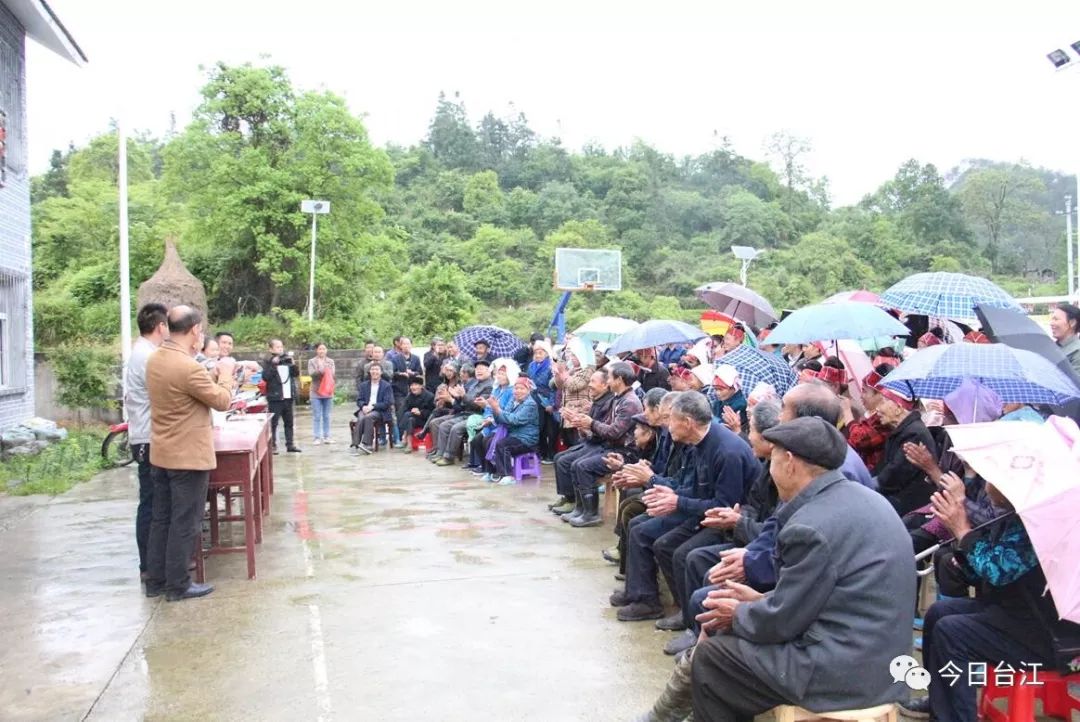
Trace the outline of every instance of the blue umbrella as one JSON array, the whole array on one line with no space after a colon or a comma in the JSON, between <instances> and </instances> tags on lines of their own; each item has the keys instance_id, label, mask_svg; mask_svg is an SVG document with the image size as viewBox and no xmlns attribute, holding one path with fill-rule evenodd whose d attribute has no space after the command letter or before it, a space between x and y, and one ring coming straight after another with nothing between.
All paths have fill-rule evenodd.
<instances>
[{"instance_id":1,"label":"blue umbrella","mask_svg":"<svg viewBox=\"0 0 1080 722\"><path fill-rule=\"evenodd\" d=\"M957 273L932 272L915 274L896 283L881 295L881 304L909 313L952 319L976 319L975 305L979 304L997 308L1007 308L1022 311L1022 307L1005 291L987 279Z\"/></svg>"},{"instance_id":2,"label":"blue umbrella","mask_svg":"<svg viewBox=\"0 0 1080 722\"><path fill-rule=\"evenodd\" d=\"M849 302L815 304L798 309L787 316L771 331L767 339L769 344L777 345L788 344L803 344L819 341L846 339L867 339L882 336L908 335L909 331L902 323L880 308L869 303Z\"/></svg>"},{"instance_id":3,"label":"blue umbrella","mask_svg":"<svg viewBox=\"0 0 1080 722\"><path fill-rule=\"evenodd\" d=\"M781 397L797 383L797 376L793 369L779 356L761 351L747 345L740 345L720 358L718 363L731 365L739 371L742 388L748 395L759 382L770 383ZM771 335L767 340L771 343Z\"/></svg>"},{"instance_id":4,"label":"blue umbrella","mask_svg":"<svg viewBox=\"0 0 1080 722\"><path fill-rule=\"evenodd\" d=\"M462 353L471 360L475 360L476 356L474 344L482 339L489 344L489 358L513 357L515 353L527 344L507 330L496 326L470 326L459 332L455 338L455 342Z\"/></svg>"},{"instance_id":5,"label":"blue umbrella","mask_svg":"<svg viewBox=\"0 0 1080 722\"><path fill-rule=\"evenodd\" d=\"M683 322L671 320L651 320L642 323L618 337L606 351L609 356L625 352L630 352L640 349L660 346L671 343L691 343L708 335L699 328Z\"/></svg>"},{"instance_id":6,"label":"blue umbrella","mask_svg":"<svg viewBox=\"0 0 1080 722\"><path fill-rule=\"evenodd\" d=\"M1080 389L1052 363L1038 354L1000 344L984 344L962 343L928 347L919 351L886 376L881 383L886 387L908 396L941 399L958 387L964 378L971 378L992 389L1006 402L1041 404L1062 404L1071 399L1080 397Z\"/></svg>"}]
</instances>

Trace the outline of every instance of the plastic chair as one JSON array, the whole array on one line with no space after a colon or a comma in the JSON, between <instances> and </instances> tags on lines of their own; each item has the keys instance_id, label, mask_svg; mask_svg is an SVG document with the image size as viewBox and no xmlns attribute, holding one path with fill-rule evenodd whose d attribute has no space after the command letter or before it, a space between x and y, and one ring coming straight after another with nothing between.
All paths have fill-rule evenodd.
<instances>
[{"instance_id":1,"label":"plastic chair","mask_svg":"<svg viewBox=\"0 0 1080 722\"><path fill-rule=\"evenodd\" d=\"M540 456L534 452L528 452L513 457L513 476L516 481L521 482L525 476L530 476L534 477L539 481L541 477L542 470Z\"/></svg>"},{"instance_id":2,"label":"plastic chair","mask_svg":"<svg viewBox=\"0 0 1080 722\"><path fill-rule=\"evenodd\" d=\"M1070 694L1069 681L1080 682L1080 676L1064 677L1057 672L1041 669L1034 675L1024 671L1013 673L998 673L991 666L987 671L987 684L983 687L978 709L978 718L992 722L1035 722L1035 699L1043 702L1043 716L1071 720L1072 711L1080 711L1080 700ZM993 703L1000 698L1006 700L1005 710L1000 709ZM1004 680L1011 680L1011 684L998 686L999 676Z\"/></svg>"}]
</instances>

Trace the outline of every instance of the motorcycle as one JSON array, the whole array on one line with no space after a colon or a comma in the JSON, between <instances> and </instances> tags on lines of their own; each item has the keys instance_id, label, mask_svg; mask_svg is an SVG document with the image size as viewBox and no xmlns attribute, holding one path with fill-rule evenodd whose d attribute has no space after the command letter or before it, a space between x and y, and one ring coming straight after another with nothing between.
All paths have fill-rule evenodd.
<instances>
[{"instance_id":1,"label":"motorcycle","mask_svg":"<svg viewBox=\"0 0 1080 722\"><path fill-rule=\"evenodd\" d=\"M101 457L112 467L121 467L129 465L134 461L128 437L129 424L125 421L117 424L110 425L108 433L103 441L101 449ZM265 413L268 408L268 401L256 391L239 393L234 399L227 414Z\"/></svg>"}]
</instances>

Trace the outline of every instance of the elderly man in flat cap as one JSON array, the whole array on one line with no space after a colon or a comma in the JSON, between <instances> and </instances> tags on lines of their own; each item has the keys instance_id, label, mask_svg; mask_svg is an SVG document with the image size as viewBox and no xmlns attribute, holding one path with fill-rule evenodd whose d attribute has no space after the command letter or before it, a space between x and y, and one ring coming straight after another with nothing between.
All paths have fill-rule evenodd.
<instances>
[{"instance_id":1,"label":"elderly man in flat cap","mask_svg":"<svg viewBox=\"0 0 1080 722\"><path fill-rule=\"evenodd\" d=\"M909 537L890 504L875 491L845 478L839 470L846 457L846 443L835 427L819 417L805 417L777 425L762 435L774 445L769 466L783 504L777 512L782 521L775 551L780 565L776 587L765 595L730 581L725 589L712 592L705 604L707 611L698 617L705 636L692 654L693 719L708 722L746 721L780 704L794 704L816 712L864 708L907 698L907 686L894 683L888 671L891 659L911 652L910 616L915 603L915 572Z\"/></svg>"}]
</instances>

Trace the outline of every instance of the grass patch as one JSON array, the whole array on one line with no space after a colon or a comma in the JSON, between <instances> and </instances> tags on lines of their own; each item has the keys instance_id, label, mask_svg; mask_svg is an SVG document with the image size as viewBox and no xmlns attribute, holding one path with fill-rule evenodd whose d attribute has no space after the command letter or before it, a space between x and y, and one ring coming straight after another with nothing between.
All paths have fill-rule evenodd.
<instances>
[{"instance_id":1,"label":"grass patch","mask_svg":"<svg viewBox=\"0 0 1080 722\"><path fill-rule=\"evenodd\" d=\"M77 484L88 480L104 469L108 468L108 463L101 457L101 444L108 430L103 427L85 427L77 430L70 430L67 440L53 444L36 456L16 456L0 464L0 492L18 496L37 494L57 495L67 491Z\"/></svg>"}]
</instances>

